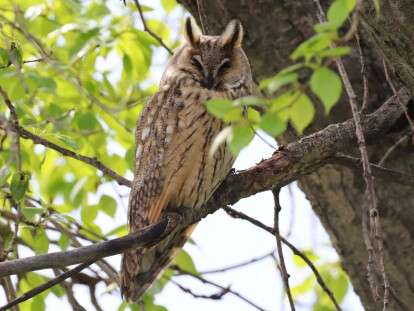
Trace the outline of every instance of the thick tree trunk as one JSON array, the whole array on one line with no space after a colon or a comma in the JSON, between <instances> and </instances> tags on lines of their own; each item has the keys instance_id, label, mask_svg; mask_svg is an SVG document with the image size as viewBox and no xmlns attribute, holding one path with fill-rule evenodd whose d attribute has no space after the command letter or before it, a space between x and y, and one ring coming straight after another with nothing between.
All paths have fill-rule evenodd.
<instances>
[{"instance_id":1,"label":"thick tree trunk","mask_svg":"<svg viewBox=\"0 0 414 311\"><path fill-rule=\"evenodd\" d=\"M199 0L204 11L200 16L207 21L207 30L212 33L218 33L230 19L237 18L241 20L246 30L244 45L257 79L272 75L289 63L289 55L297 45L313 34L313 26L317 21L315 4L311 1L281 0L240 1L228 0ZM335 248L341 257L343 266L350 277L353 285L359 295L366 310L380 310L379 304L373 301L366 275L367 254L362 236L361 217L361 204L363 199L364 185L361 170L353 170L335 163L323 167L316 172L303 178L299 182L328 233ZM406 85L414 95L414 2L410 0L383 0L380 19L377 17L371 1L366 1L359 28L362 35L362 44L368 68L369 88L369 102L372 109L380 105L392 94L385 78L382 62L383 57L387 60L389 71L395 70L395 85ZM414 201L414 190L410 187L377 178L376 183L381 219L385 240L385 251L386 269L390 280L393 296L390 310L412 310L414 305ZM384 166L413 174L414 170L414 151L409 138L390 155ZM350 117L349 105L345 97L326 118L321 109L314 123L308 133L332 123L345 120ZM369 150L371 162L378 162L391 145L400 138L402 133L396 131L394 134L384 137ZM362 95L362 87L358 53L355 48L353 54L345 59L346 67L356 90ZM197 0L178 0L198 19ZM294 134L290 133L281 138L281 143L295 139ZM349 153L358 156L357 148L350 148ZM327 6L331 1L322 1Z\"/></svg>"}]
</instances>

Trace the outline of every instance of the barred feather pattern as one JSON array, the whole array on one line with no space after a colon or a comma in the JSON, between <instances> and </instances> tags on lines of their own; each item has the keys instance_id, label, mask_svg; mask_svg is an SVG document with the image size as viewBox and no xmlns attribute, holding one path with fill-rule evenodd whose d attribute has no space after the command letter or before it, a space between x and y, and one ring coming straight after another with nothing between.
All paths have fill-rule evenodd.
<instances>
[{"instance_id":1,"label":"barred feather pattern","mask_svg":"<svg viewBox=\"0 0 414 311\"><path fill-rule=\"evenodd\" d=\"M230 171L235 158L224 143L213 156L209 156L209 151L214 138L224 127L224 123L207 112L204 102L213 98L227 98L234 99L251 93L251 87L242 83L225 91L218 91L202 88L197 81L187 77L178 77L160 89L146 104L137 123L136 134L136 167L129 202L128 228L132 233L158 221L163 210L167 208L200 208L210 197ZM182 247L193 230L193 226L182 230L176 230L163 241L151 249L132 249L125 252L122 259L121 278L121 288L124 298L130 301L138 301L164 268L170 263L178 249Z\"/></svg>"}]
</instances>

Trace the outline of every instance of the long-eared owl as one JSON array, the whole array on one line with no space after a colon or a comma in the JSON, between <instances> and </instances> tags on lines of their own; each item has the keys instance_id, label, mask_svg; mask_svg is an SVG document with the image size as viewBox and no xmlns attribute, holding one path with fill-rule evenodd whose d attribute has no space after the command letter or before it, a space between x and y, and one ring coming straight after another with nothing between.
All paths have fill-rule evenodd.
<instances>
[{"instance_id":1,"label":"long-eared owl","mask_svg":"<svg viewBox=\"0 0 414 311\"><path fill-rule=\"evenodd\" d=\"M251 94L254 87L249 62L242 48L243 30L241 23L236 20L231 21L220 36L204 36L192 17L185 21L184 33L185 43L174 54L169 62L161 80L158 92L148 101L141 114L136 126L136 160L133 184L129 199L128 223L130 232L134 232L158 221L162 212L169 208L200 208L207 201L229 172L235 159L225 143L212 156L209 151L214 138L225 126L222 121L209 114L204 104L209 99L221 98L234 99ZM183 246L191 233L194 225L184 230L169 236L159 244L149 249L131 249L125 252L122 259L121 278L122 292L126 300L137 301L155 280L158 275L171 261L176 250Z\"/></svg>"}]
</instances>

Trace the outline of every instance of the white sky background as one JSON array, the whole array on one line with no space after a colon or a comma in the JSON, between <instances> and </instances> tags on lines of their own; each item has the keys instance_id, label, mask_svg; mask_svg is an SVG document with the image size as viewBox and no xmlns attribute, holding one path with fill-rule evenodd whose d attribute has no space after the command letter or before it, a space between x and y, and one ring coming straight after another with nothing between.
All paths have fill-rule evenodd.
<instances>
[{"instance_id":1,"label":"white sky background","mask_svg":"<svg viewBox=\"0 0 414 311\"><path fill-rule=\"evenodd\" d=\"M191 255L199 271L215 269L245 261L262 255L275 248L275 238L245 221L233 219L221 210L201 221L192 236L197 245L186 244L185 248ZM282 236L291 231L289 240L300 249L311 249L327 262L333 262L339 259L330 245L329 239L302 192L293 184L293 203L286 187L281 191L281 202L282 208L280 224ZM224 286L231 285L231 289L238 292L266 310L289 310L285 296L282 300L283 290L280 275L271 258L258 263L224 273L209 275L205 277ZM195 299L188 294L184 293L173 284L169 284L155 301L173 311L182 311L191 310L204 311L211 310L224 311L235 310L242 311L254 310L253 308L235 296L228 294L218 301L199 299ZM268 225L273 226L273 198L269 191L242 200L233 207ZM243 169L253 166L262 159L269 157L275 151L256 137L250 145L241 152L235 164L235 169ZM167 18L159 3L159 1L140 1L156 9L152 12L145 12L146 17L162 18L177 33L183 13L181 9L175 9ZM291 284L296 285L309 275L309 269L298 269L293 263L290 250L284 247L284 253ZM101 283L98 288L98 300L104 310L117 310L121 301L119 291L104 295L105 288ZM106 232L126 221L126 208L120 207L114 220L100 213L96 223ZM194 293L207 294L217 293L216 289L204 285L193 279L186 277L175 278L184 286L192 289ZM165 65L167 54L161 49L157 49L150 81L158 81ZM354 311L363 310L358 297L350 289L341 307L346 311ZM113 80L119 75L119 61L111 57L97 62L98 68L114 71ZM75 294L81 304L88 310L95 310L89 301L89 293L84 286L75 286ZM63 311L72 309L66 300L59 300L50 294L47 303L47 310L56 310ZM302 311L312 310L311 305L315 298L310 295L301 300L301 304L297 306L297 310ZM111 0L108 5L114 13L120 12L121 1ZM113 194L113 183L102 186L102 191L92 201L96 200L103 193ZM118 268L121 256L114 256L108 259ZM122 193L128 193L128 188L115 186ZM121 152L117 146L109 146L112 152ZM0 305L4 304L4 297L0 291ZM127 207L127 197L122 204ZM269 136L265 138L275 144ZM137 22L137 27L142 28L141 24ZM23 251L21 255L26 255Z\"/></svg>"}]
</instances>

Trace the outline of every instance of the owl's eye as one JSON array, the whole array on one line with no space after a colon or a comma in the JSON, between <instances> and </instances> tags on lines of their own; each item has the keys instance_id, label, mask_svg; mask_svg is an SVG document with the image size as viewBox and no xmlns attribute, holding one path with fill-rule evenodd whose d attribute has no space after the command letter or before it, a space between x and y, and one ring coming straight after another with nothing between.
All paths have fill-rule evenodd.
<instances>
[{"instance_id":1,"label":"owl's eye","mask_svg":"<svg viewBox=\"0 0 414 311\"><path fill-rule=\"evenodd\" d=\"M203 66L200 61L198 57L194 56L193 56L190 61L191 61L191 65L198 69L199 71L203 72Z\"/></svg>"},{"instance_id":2,"label":"owl's eye","mask_svg":"<svg viewBox=\"0 0 414 311\"><path fill-rule=\"evenodd\" d=\"M220 64L218 68L218 73L222 74L223 73L232 66L231 65L230 59L226 58L220 63Z\"/></svg>"}]
</instances>

